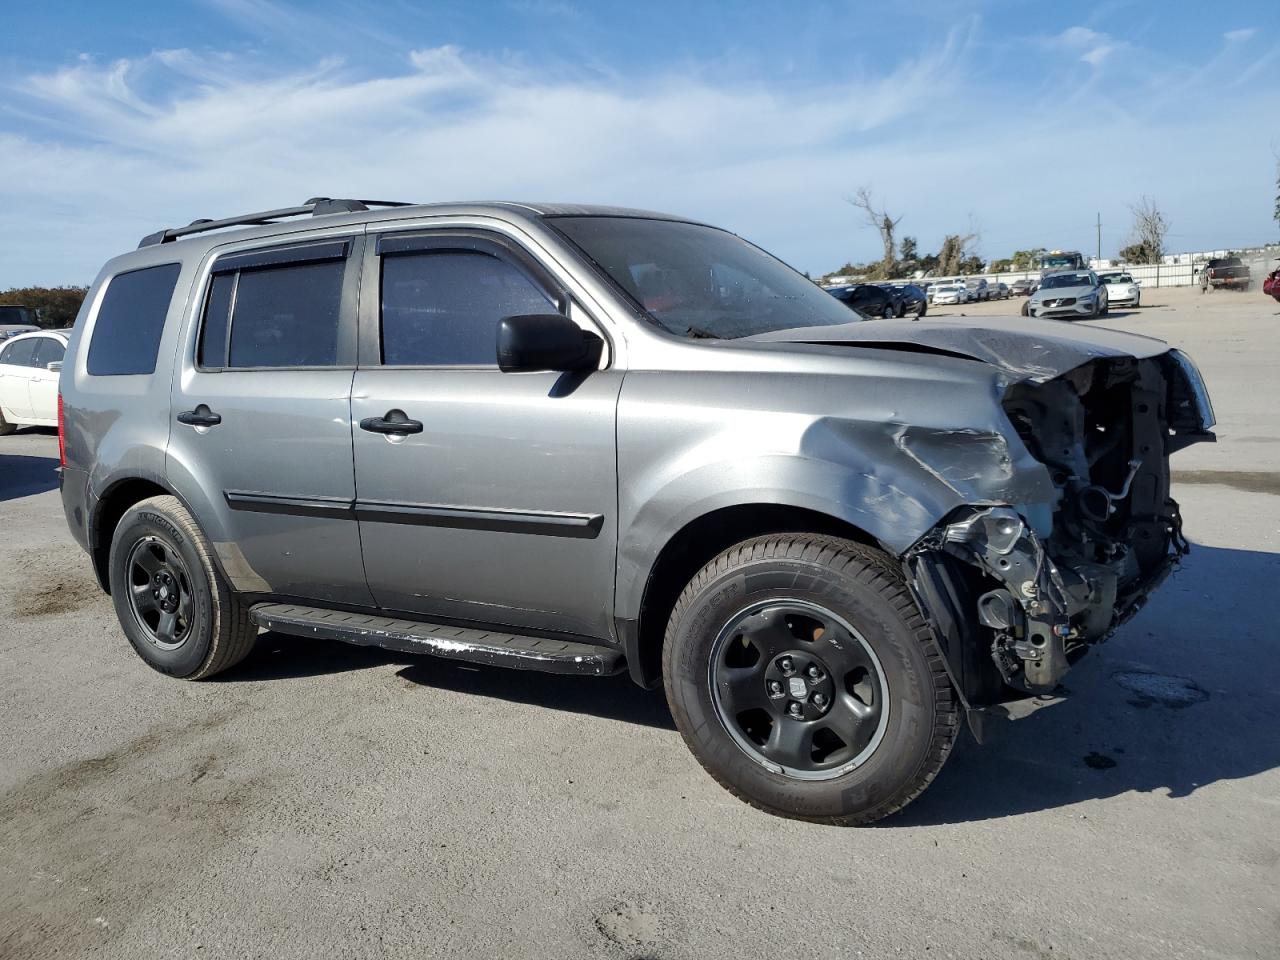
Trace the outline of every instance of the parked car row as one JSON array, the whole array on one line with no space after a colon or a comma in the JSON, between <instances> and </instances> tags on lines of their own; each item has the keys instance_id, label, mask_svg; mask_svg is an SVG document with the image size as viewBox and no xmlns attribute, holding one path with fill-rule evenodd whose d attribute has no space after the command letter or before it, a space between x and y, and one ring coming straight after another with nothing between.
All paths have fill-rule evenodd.
<instances>
[{"instance_id":1,"label":"parked car row","mask_svg":"<svg viewBox=\"0 0 1280 960\"><path fill-rule=\"evenodd\" d=\"M941 303L959 303L980 302L998 299L1008 299L1012 294L1011 287L1001 282L989 281L984 278L960 277L929 280L924 288L930 302ZM944 299L937 299L937 295L945 290Z\"/></svg>"},{"instance_id":2,"label":"parked car row","mask_svg":"<svg viewBox=\"0 0 1280 960\"><path fill-rule=\"evenodd\" d=\"M919 318L925 315L928 303L925 290L916 284L883 284L866 283L827 288L828 292L847 306L868 318L901 318L909 314Z\"/></svg>"}]
</instances>

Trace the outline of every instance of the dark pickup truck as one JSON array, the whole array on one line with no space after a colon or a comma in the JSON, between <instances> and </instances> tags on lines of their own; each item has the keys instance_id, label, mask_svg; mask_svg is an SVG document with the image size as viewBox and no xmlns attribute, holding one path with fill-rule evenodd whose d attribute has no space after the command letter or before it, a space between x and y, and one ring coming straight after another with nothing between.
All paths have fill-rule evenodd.
<instances>
[{"instance_id":1,"label":"dark pickup truck","mask_svg":"<svg viewBox=\"0 0 1280 960\"><path fill-rule=\"evenodd\" d=\"M1247 289L1250 283L1250 269L1240 258L1232 257L1210 259L1203 270L1201 281L1202 292L1223 287L1239 289Z\"/></svg>"}]
</instances>

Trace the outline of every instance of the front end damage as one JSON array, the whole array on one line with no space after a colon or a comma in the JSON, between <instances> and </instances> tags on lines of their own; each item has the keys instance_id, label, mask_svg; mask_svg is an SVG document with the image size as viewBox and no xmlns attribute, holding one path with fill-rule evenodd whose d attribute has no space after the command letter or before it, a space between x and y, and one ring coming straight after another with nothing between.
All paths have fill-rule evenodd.
<instances>
[{"instance_id":1,"label":"front end damage","mask_svg":"<svg viewBox=\"0 0 1280 960\"><path fill-rule=\"evenodd\" d=\"M1052 694L1071 665L1135 614L1188 550L1176 502L1170 496L1169 454L1193 442L1212 441L1213 414L1199 374L1186 356L1172 350L1150 358L1098 358L1049 380L1024 379L1007 387L1003 408L1028 450L1047 469L1054 490L1051 502L1031 504L979 503L956 509L906 553L904 560L918 602L942 644L956 686L970 708L991 707L1013 699Z\"/></svg>"}]
</instances>

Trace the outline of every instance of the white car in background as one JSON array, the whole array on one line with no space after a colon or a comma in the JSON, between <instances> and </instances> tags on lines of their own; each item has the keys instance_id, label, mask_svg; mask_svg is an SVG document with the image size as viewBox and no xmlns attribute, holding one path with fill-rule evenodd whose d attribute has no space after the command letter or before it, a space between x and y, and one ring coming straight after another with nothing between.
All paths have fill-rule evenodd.
<instances>
[{"instance_id":1,"label":"white car in background","mask_svg":"<svg viewBox=\"0 0 1280 960\"><path fill-rule=\"evenodd\" d=\"M0 344L0 435L12 433L18 425L57 426L58 379L70 331L43 331L14 336Z\"/></svg>"},{"instance_id":2,"label":"white car in background","mask_svg":"<svg viewBox=\"0 0 1280 960\"><path fill-rule=\"evenodd\" d=\"M1136 281L1126 271L1105 271L1097 274L1100 281L1106 285L1110 306L1130 306L1135 308L1140 306L1140 284Z\"/></svg>"},{"instance_id":3,"label":"white car in background","mask_svg":"<svg viewBox=\"0 0 1280 960\"><path fill-rule=\"evenodd\" d=\"M968 288L960 284L948 284L933 287L932 302L936 305L968 303L971 298Z\"/></svg>"}]
</instances>

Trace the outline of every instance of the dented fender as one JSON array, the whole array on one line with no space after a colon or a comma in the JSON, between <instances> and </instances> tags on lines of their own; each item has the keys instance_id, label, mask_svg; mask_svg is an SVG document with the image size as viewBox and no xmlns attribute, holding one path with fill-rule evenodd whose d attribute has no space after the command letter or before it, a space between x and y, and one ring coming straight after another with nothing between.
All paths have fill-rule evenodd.
<instances>
[{"instance_id":1,"label":"dented fender","mask_svg":"<svg viewBox=\"0 0 1280 960\"><path fill-rule=\"evenodd\" d=\"M1048 523L1054 490L1046 468L1030 454L998 403L1007 383L991 368L945 358L927 357L930 384L912 384L921 360L880 355L866 375L842 355L847 375L802 377L761 373L744 392L742 378L715 374L629 373L620 398L618 434L619 466L619 543L615 614L622 619L638 617L648 577L664 545L694 520L726 507L756 504L784 505L817 512L857 527L899 557L961 504L1016 504ZM706 394L724 391L723 403L714 403ZM939 366L951 365L952 376L939 375Z\"/></svg>"}]
</instances>

